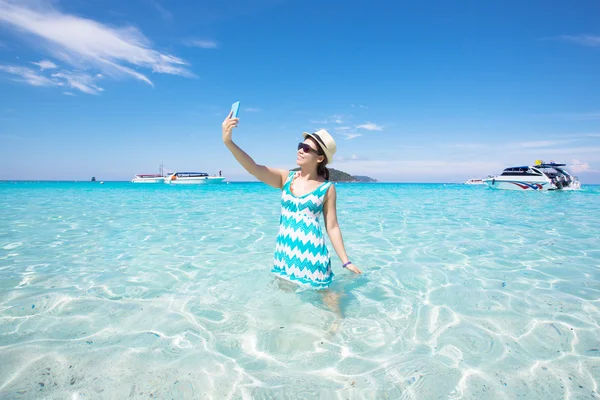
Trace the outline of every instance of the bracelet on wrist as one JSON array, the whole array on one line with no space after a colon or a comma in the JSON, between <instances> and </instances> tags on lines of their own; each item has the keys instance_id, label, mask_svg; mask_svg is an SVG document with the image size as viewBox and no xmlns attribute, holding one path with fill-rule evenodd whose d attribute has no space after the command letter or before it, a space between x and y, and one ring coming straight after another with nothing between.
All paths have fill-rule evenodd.
<instances>
[{"instance_id":1,"label":"bracelet on wrist","mask_svg":"<svg viewBox=\"0 0 600 400\"><path fill-rule=\"evenodd\" d=\"M348 264L349 265L353 263L350 261L347 262L342 265L343 268L347 268Z\"/></svg>"}]
</instances>

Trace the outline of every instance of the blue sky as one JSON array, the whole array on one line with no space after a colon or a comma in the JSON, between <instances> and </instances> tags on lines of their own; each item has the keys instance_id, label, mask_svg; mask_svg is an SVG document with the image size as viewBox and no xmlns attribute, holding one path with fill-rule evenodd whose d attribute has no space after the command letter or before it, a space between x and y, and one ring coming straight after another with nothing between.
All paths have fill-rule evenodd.
<instances>
[{"instance_id":1,"label":"blue sky","mask_svg":"<svg viewBox=\"0 0 600 400\"><path fill-rule=\"evenodd\" d=\"M386 181L453 182L499 173L503 167L533 163L537 159L567 162L584 183L600 183L600 30L598 23L600 4L596 1L409 2L373 1L365 2L258 0L234 1L98 0L82 1L0 0L0 179L77 179L128 180L136 173L155 173L161 160L168 170L194 170L214 173L221 169L230 180L254 180L233 159L221 140L220 125L232 102L241 100L240 127L234 131L234 140L260 163L283 168L295 168L296 145L302 132L325 128L337 139L338 151L332 167Z\"/></svg>"}]
</instances>

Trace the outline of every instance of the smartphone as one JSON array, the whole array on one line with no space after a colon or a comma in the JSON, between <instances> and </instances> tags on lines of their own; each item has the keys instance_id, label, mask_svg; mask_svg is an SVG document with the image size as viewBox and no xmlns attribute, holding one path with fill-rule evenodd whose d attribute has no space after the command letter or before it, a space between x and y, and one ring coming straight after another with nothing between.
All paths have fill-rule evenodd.
<instances>
[{"instance_id":1,"label":"smartphone","mask_svg":"<svg viewBox=\"0 0 600 400\"><path fill-rule=\"evenodd\" d=\"M232 114L232 118L237 118L238 116L239 109L240 105L240 102L238 101L234 103L233 102L231 109Z\"/></svg>"}]
</instances>

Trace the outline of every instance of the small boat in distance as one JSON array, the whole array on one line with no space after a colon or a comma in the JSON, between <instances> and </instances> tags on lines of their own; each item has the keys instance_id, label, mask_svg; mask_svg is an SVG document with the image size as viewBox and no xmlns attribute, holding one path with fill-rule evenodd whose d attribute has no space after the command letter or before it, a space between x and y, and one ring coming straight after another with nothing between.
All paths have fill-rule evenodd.
<instances>
[{"instance_id":1,"label":"small boat in distance","mask_svg":"<svg viewBox=\"0 0 600 400\"><path fill-rule=\"evenodd\" d=\"M485 185L485 182L481 179L471 178L473 179L468 179L465 183L465 184L470 185Z\"/></svg>"},{"instance_id":2,"label":"small boat in distance","mask_svg":"<svg viewBox=\"0 0 600 400\"><path fill-rule=\"evenodd\" d=\"M165 178L165 177L159 174L136 174L134 178L133 178L131 182L136 183L163 183Z\"/></svg>"},{"instance_id":3,"label":"small boat in distance","mask_svg":"<svg viewBox=\"0 0 600 400\"><path fill-rule=\"evenodd\" d=\"M531 190L535 191L542 190L576 190L581 188L578 178L571 175L565 170L566 164L558 164L553 162L545 163L541 160L536 160L535 166L522 166L506 168L501 175L488 177L483 181L491 188L509 190Z\"/></svg>"},{"instance_id":4,"label":"small boat in distance","mask_svg":"<svg viewBox=\"0 0 600 400\"><path fill-rule=\"evenodd\" d=\"M224 181L226 177L220 176L209 176L209 174L202 172L175 172L164 178L164 183L173 185L174 184L207 184L220 183Z\"/></svg>"},{"instance_id":5,"label":"small boat in distance","mask_svg":"<svg viewBox=\"0 0 600 400\"><path fill-rule=\"evenodd\" d=\"M165 176L163 172L163 166L162 162L159 166L159 174L136 174L134 178L130 182L137 183L164 183Z\"/></svg>"}]
</instances>

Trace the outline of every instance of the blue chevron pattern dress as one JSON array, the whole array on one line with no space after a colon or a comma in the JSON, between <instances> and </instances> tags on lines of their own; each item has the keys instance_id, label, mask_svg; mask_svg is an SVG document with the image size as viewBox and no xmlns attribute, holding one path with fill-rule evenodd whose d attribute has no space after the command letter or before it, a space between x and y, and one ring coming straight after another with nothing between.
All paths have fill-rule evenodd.
<instances>
[{"instance_id":1,"label":"blue chevron pattern dress","mask_svg":"<svg viewBox=\"0 0 600 400\"><path fill-rule=\"evenodd\" d=\"M291 192L291 186L296 173L291 171L283 188L281 199L282 211L274 256L274 265L272 272L283 279L316 289L324 289L330 286L333 276L329 255L320 222L326 192L331 185L329 181L322 184L313 191L303 196L297 197Z\"/></svg>"}]
</instances>

